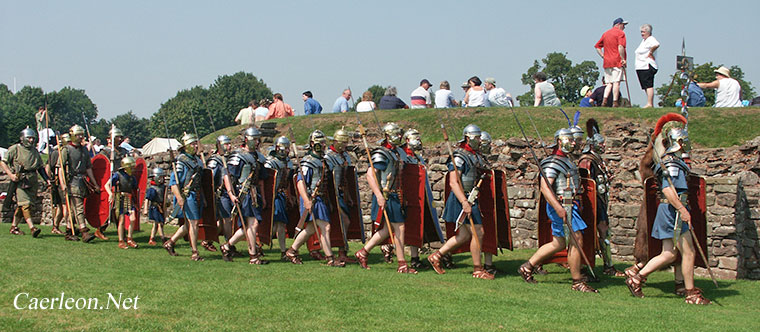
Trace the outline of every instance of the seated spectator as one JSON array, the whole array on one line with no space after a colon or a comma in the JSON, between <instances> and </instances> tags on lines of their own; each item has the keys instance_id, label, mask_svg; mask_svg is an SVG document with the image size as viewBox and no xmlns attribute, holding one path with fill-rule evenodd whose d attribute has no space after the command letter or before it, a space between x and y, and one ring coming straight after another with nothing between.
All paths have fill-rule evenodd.
<instances>
[{"instance_id":1,"label":"seated spectator","mask_svg":"<svg viewBox=\"0 0 760 332\"><path fill-rule=\"evenodd\" d=\"M233 121L241 125L251 125L254 121L254 110L258 107L258 103L254 100L251 100L248 107L239 110L239 112Z\"/></svg>"},{"instance_id":2,"label":"seated spectator","mask_svg":"<svg viewBox=\"0 0 760 332\"><path fill-rule=\"evenodd\" d=\"M317 114L321 114L323 108L319 102L313 99L313 95L311 91L305 91L302 95L304 102L304 115Z\"/></svg>"},{"instance_id":3,"label":"seated spectator","mask_svg":"<svg viewBox=\"0 0 760 332\"><path fill-rule=\"evenodd\" d=\"M410 107L395 95L398 93L396 88L392 86L388 86L390 87L386 88L385 94L381 99L379 105L379 109L407 109Z\"/></svg>"},{"instance_id":4,"label":"seated spectator","mask_svg":"<svg viewBox=\"0 0 760 332\"><path fill-rule=\"evenodd\" d=\"M545 73L542 72L538 72L533 75L533 78L535 83L534 94L534 107L543 106L561 106L561 103L556 94L555 88L551 83L547 81L547 77Z\"/></svg>"},{"instance_id":5,"label":"seated spectator","mask_svg":"<svg viewBox=\"0 0 760 332\"><path fill-rule=\"evenodd\" d=\"M435 91L435 108L448 108L458 106L458 102L454 99L452 91L450 89L450 85L448 81L442 81L439 86L439 90Z\"/></svg>"},{"instance_id":6,"label":"seated spectator","mask_svg":"<svg viewBox=\"0 0 760 332\"><path fill-rule=\"evenodd\" d=\"M268 115L269 111L268 107L270 106L272 102L267 98L262 98L258 103L259 107L254 110L254 115L256 123L257 122L265 121L267 115Z\"/></svg>"},{"instance_id":7,"label":"seated spectator","mask_svg":"<svg viewBox=\"0 0 760 332\"><path fill-rule=\"evenodd\" d=\"M722 66L714 71L716 78L713 82L707 83L698 83L698 86L703 89L709 88L710 89L716 89L715 107L742 107L741 96L741 87L738 81L730 77L730 72L728 68Z\"/></svg>"},{"instance_id":8,"label":"seated spectator","mask_svg":"<svg viewBox=\"0 0 760 332\"><path fill-rule=\"evenodd\" d=\"M584 86L580 91L580 95L584 97L580 101L579 107L593 107L591 96L593 92L591 87L589 86Z\"/></svg>"},{"instance_id":9,"label":"seated spectator","mask_svg":"<svg viewBox=\"0 0 760 332\"><path fill-rule=\"evenodd\" d=\"M477 76L473 76L468 80L469 88L466 93L463 103L467 105L467 107L481 107L485 106L486 99L485 96L485 89L481 86L482 82Z\"/></svg>"},{"instance_id":10,"label":"seated spectator","mask_svg":"<svg viewBox=\"0 0 760 332\"><path fill-rule=\"evenodd\" d=\"M432 107L432 103L430 94L428 90L432 85L427 79L423 79L420 83L420 86L413 90L411 94L411 108L428 108Z\"/></svg>"},{"instance_id":11,"label":"seated spectator","mask_svg":"<svg viewBox=\"0 0 760 332\"><path fill-rule=\"evenodd\" d=\"M376 109L376 105L373 100L373 94L369 91L365 91L362 96L362 101L357 104L356 107L356 111L359 112L368 112L373 110Z\"/></svg>"},{"instance_id":12,"label":"seated spectator","mask_svg":"<svg viewBox=\"0 0 760 332\"><path fill-rule=\"evenodd\" d=\"M277 118L284 118L294 116L294 112L291 106L283 102L283 96L279 93L275 93L273 97L273 103L269 107L269 111L265 119L266 120Z\"/></svg>"},{"instance_id":13,"label":"seated spectator","mask_svg":"<svg viewBox=\"0 0 760 332\"><path fill-rule=\"evenodd\" d=\"M461 84L461 88L462 88L464 93L461 105L463 107L467 107L467 105L465 101L464 102L464 97L465 97L470 86L468 82L464 82Z\"/></svg>"},{"instance_id":14,"label":"seated spectator","mask_svg":"<svg viewBox=\"0 0 760 332\"><path fill-rule=\"evenodd\" d=\"M332 108L333 113L344 113L348 111L349 107L348 100L350 100L351 96L351 92L349 89L345 89L340 97L338 97L334 104L333 109Z\"/></svg>"},{"instance_id":15,"label":"seated spectator","mask_svg":"<svg viewBox=\"0 0 760 332\"><path fill-rule=\"evenodd\" d=\"M606 105L602 105L604 98L604 91L606 87L604 76L602 79L602 86L595 89L591 95L590 103L596 107L612 107L613 103L612 98L608 98ZM621 94L622 93L618 92L617 100L621 100Z\"/></svg>"},{"instance_id":16,"label":"seated spectator","mask_svg":"<svg viewBox=\"0 0 760 332\"><path fill-rule=\"evenodd\" d=\"M484 86L486 91L486 107L495 106L508 106L512 99L512 96L506 92L503 88L496 87L496 82L494 78L486 78Z\"/></svg>"}]
</instances>

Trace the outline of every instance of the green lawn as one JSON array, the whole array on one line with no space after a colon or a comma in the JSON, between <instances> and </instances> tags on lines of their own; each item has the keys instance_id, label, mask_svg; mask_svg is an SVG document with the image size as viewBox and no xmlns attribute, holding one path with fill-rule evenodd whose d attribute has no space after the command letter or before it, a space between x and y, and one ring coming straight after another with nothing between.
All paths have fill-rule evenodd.
<instances>
[{"instance_id":1,"label":"green lawn","mask_svg":"<svg viewBox=\"0 0 760 332\"><path fill-rule=\"evenodd\" d=\"M170 257L160 246L126 250L117 249L113 232L107 233L113 240L91 244L66 242L59 236L49 235L50 227L43 227L43 239L8 235L9 224L2 224L0 230L0 330L199 330L232 331L245 330L268 331L294 330L309 331L339 330L358 331L540 330L549 331L719 330L723 331L756 330L760 309L756 302L760 294L760 283L751 281L722 281L716 290L709 280L701 279L697 282L709 298L722 304L704 307L687 305L672 293L672 274L665 272L654 273L645 288L646 299L632 298L620 278L607 278L595 285L601 294L583 294L569 290L569 273L554 265L548 266L549 276L537 276L539 284L531 285L523 282L514 270L533 252L529 250L510 252L496 258L496 265L507 273L491 281L472 279L469 255L455 255L460 267L440 276L429 270L413 276L395 274L395 265L381 263L379 251L375 249L371 258L372 270L364 271L357 264L342 269L323 266L307 259L302 267L278 261L265 266L249 266L243 258L231 263L223 262L219 253L201 253L207 260L197 263L189 260L189 246L183 242L177 247L181 257ZM73 297L97 297L104 302L108 292L139 297L137 310L16 310L13 305L14 296L27 291L32 297L59 297L61 292ZM279 249L267 250L267 259L279 259ZM142 232L135 237L138 242L146 244L148 233ZM351 250L360 248L357 242Z\"/></svg>"},{"instance_id":2,"label":"green lawn","mask_svg":"<svg viewBox=\"0 0 760 332\"><path fill-rule=\"evenodd\" d=\"M522 137L509 108L486 108L450 109L448 112L442 109L390 110L376 111L379 122L394 121L406 127L410 126L419 129L425 143L437 143L444 140L440 129L440 117L444 117L451 139L460 138L462 128L471 122L477 124L484 130L488 131L495 138ZM724 147L741 144L760 135L760 126L754 125L760 122L760 108L719 109L707 108L691 108L690 113L690 133L692 143L697 147ZM302 116L273 120L278 123L278 129L287 136L287 126L292 124L298 144L303 144L312 128L321 129L329 136L343 125L352 131L357 125L356 113L338 114L329 114ZM585 121L592 116L603 126L610 120L638 123L644 121L650 129L659 117L668 112L680 112L680 109L672 108L641 109L636 108L568 108L564 110L572 120L575 110L581 110L581 126L585 128ZM526 113L529 112L544 139L551 139L554 131L568 122L557 108L546 108L520 107L515 110L529 137L536 137L535 132ZM238 136L243 126L224 128L201 139L205 144L212 144L218 135L223 134L233 137ZM361 121L371 133L378 133L377 124L372 113L360 113Z\"/></svg>"}]
</instances>

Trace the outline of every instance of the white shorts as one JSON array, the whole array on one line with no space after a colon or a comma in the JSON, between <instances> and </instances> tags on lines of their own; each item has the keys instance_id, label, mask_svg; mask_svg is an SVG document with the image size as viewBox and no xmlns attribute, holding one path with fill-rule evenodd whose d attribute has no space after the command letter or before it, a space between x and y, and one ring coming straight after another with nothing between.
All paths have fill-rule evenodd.
<instances>
[{"instance_id":1,"label":"white shorts","mask_svg":"<svg viewBox=\"0 0 760 332\"><path fill-rule=\"evenodd\" d=\"M623 71L622 72L622 67L614 67L610 68L604 68L604 72L605 82L608 83L616 83L622 81Z\"/></svg>"}]
</instances>

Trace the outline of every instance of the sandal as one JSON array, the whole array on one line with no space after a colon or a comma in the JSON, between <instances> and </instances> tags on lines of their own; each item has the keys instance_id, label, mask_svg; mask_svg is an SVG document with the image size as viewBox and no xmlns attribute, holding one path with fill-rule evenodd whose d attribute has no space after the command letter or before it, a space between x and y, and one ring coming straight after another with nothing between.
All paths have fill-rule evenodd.
<instances>
[{"instance_id":1,"label":"sandal","mask_svg":"<svg viewBox=\"0 0 760 332\"><path fill-rule=\"evenodd\" d=\"M26 234L17 227L18 226L14 226L10 228L10 234L15 235L24 235Z\"/></svg>"},{"instance_id":2,"label":"sandal","mask_svg":"<svg viewBox=\"0 0 760 332\"><path fill-rule=\"evenodd\" d=\"M495 277L495 275L490 273L487 271L481 266L474 266L474 271L473 269L472 277L475 278L487 280L493 280Z\"/></svg>"},{"instance_id":3,"label":"sandal","mask_svg":"<svg viewBox=\"0 0 760 332\"><path fill-rule=\"evenodd\" d=\"M442 254L438 250L433 253L433 254L429 255L427 259L430 263L434 270L437 274L446 274L445 270L441 267Z\"/></svg>"},{"instance_id":4,"label":"sandal","mask_svg":"<svg viewBox=\"0 0 760 332\"><path fill-rule=\"evenodd\" d=\"M339 253L338 260L344 263L355 263L359 262L354 258L350 257L347 256L347 251L345 250L339 250Z\"/></svg>"},{"instance_id":5,"label":"sandal","mask_svg":"<svg viewBox=\"0 0 760 332\"><path fill-rule=\"evenodd\" d=\"M95 237L95 236L89 233L89 228L85 227L80 229L80 233L82 234L82 239L81 237L82 242L87 243L91 242Z\"/></svg>"},{"instance_id":6,"label":"sandal","mask_svg":"<svg viewBox=\"0 0 760 332\"><path fill-rule=\"evenodd\" d=\"M591 287L585 282L582 280L573 280L573 283L571 289L577 291L589 293L598 293L598 290L595 289Z\"/></svg>"},{"instance_id":7,"label":"sandal","mask_svg":"<svg viewBox=\"0 0 760 332\"><path fill-rule=\"evenodd\" d=\"M332 256L327 256L327 261L326 265L328 266L335 267L345 267L345 262L339 261L340 260L335 260L334 256L330 255Z\"/></svg>"},{"instance_id":8,"label":"sandal","mask_svg":"<svg viewBox=\"0 0 760 332\"><path fill-rule=\"evenodd\" d=\"M157 244L152 237L151 239L150 237L148 244L154 246Z\"/></svg>"},{"instance_id":9,"label":"sandal","mask_svg":"<svg viewBox=\"0 0 760 332\"><path fill-rule=\"evenodd\" d=\"M675 294L682 297L686 295L686 292L685 283L682 279L681 281L675 280L674 291Z\"/></svg>"},{"instance_id":10,"label":"sandal","mask_svg":"<svg viewBox=\"0 0 760 332\"><path fill-rule=\"evenodd\" d=\"M625 273L618 270L613 266L609 266L604 268L603 273L604 274L608 276L617 277L622 277L627 275Z\"/></svg>"},{"instance_id":11,"label":"sandal","mask_svg":"<svg viewBox=\"0 0 760 332\"><path fill-rule=\"evenodd\" d=\"M289 260L286 254L286 251L281 251L281 256L280 260L283 261L289 261Z\"/></svg>"},{"instance_id":12,"label":"sandal","mask_svg":"<svg viewBox=\"0 0 760 332\"><path fill-rule=\"evenodd\" d=\"M249 264L254 265L264 265L269 264L269 261L263 260L258 256L252 255L250 255Z\"/></svg>"},{"instance_id":13,"label":"sandal","mask_svg":"<svg viewBox=\"0 0 760 332\"><path fill-rule=\"evenodd\" d=\"M64 234L58 227L54 227L51 229L51 233L54 234L58 235L62 235Z\"/></svg>"},{"instance_id":14,"label":"sandal","mask_svg":"<svg viewBox=\"0 0 760 332\"><path fill-rule=\"evenodd\" d=\"M416 274L419 272L418 271L412 268L407 265L406 261L401 260L397 262L399 266L398 265L397 273L410 274Z\"/></svg>"},{"instance_id":15,"label":"sandal","mask_svg":"<svg viewBox=\"0 0 760 332\"><path fill-rule=\"evenodd\" d=\"M101 230L102 229L96 229L96 231L94 233L95 237L96 237L102 240L107 241L109 238L104 235Z\"/></svg>"},{"instance_id":16,"label":"sandal","mask_svg":"<svg viewBox=\"0 0 760 332\"><path fill-rule=\"evenodd\" d=\"M534 274L543 275L548 275L548 271L546 271L543 267L543 265L537 265L534 269Z\"/></svg>"},{"instance_id":17,"label":"sandal","mask_svg":"<svg viewBox=\"0 0 760 332\"><path fill-rule=\"evenodd\" d=\"M421 261L419 257L412 257L411 260L410 265L413 269L420 270L425 270L429 268L429 266L423 262Z\"/></svg>"},{"instance_id":18,"label":"sandal","mask_svg":"<svg viewBox=\"0 0 760 332\"><path fill-rule=\"evenodd\" d=\"M445 254L440 257L441 264L442 266L447 269L453 269L457 266L453 263L453 258L450 252Z\"/></svg>"},{"instance_id":19,"label":"sandal","mask_svg":"<svg viewBox=\"0 0 760 332\"><path fill-rule=\"evenodd\" d=\"M311 257L315 260L325 260L325 257L317 250L313 250L309 252L310 257Z\"/></svg>"},{"instance_id":20,"label":"sandal","mask_svg":"<svg viewBox=\"0 0 760 332\"><path fill-rule=\"evenodd\" d=\"M484 264L483 267L487 272L495 276L498 273L503 273L503 271L499 270L492 264Z\"/></svg>"},{"instance_id":21,"label":"sandal","mask_svg":"<svg viewBox=\"0 0 760 332\"><path fill-rule=\"evenodd\" d=\"M289 248L285 253L285 256L289 259L291 263L299 265L303 263L298 254L293 248Z\"/></svg>"},{"instance_id":22,"label":"sandal","mask_svg":"<svg viewBox=\"0 0 760 332\"><path fill-rule=\"evenodd\" d=\"M633 277L634 276L640 272L641 269L642 268L637 265L639 264L635 264L630 267L625 269L624 272L625 276L629 278Z\"/></svg>"},{"instance_id":23,"label":"sandal","mask_svg":"<svg viewBox=\"0 0 760 332\"><path fill-rule=\"evenodd\" d=\"M368 253L366 249L362 248L361 250L356 252L354 256L356 257L361 267L365 269L371 269L368 265Z\"/></svg>"},{"instance_id":24,"label":"sandal","mask_svg":"<svg viewBox=\"0 0 760 332\"><path fill-rule=\"evenodd\" d=\"M32 227L30 230L31 234L33 238L37 238L39 235L41 231L42 230L36 227Z\"/></svg>"},{"instance_id":25,"label":"sandal","mask_svg":"<svg viewBox=\"0 0 760 332\"><path fill-rule=\"evenodd\" d=\"M393 246L391 245L386 244L381 246L381 250L384 256L384 261L387 263L392 263L393 261Z\"/></svg>"},{"instance_id":26,"label":"sandal","mask_svg":"<svg viewBox=\"0 0 760 332\"><path fill-rule=\"evenodd\" d=\"M625 283L628 287L631 293L634 297L645 298L642 290L643 283L646 282L646 278L637 273L634 276L626 278Z\"/></svg>"},{"instance_id":27,"label":"sandal","mask_svg":"<svg viewBox=\"0 0 760 332\"><path fill-rule=\"evenodd\" d=\"M199 255L198 251L192 251L191 260L199 262L205 260Z\"/></svg>"},{"instance_id":28,"label":"sandal","mask_svg":"<svg viewBox=\"0 0 760 332\"><path fill-rule=\"evenodd\" d=\"M126 241L119 241L118 244L118 248L123 249L127 249L129 248L125 242Z\"/></svg>"},{"instance_id":29,"label":"sandal","mask_svg":"<svg viewBox=\"0 0 760 332\"><path fill-rule=\"evenodd\" d=\"M164 242L163 246L171 256L177 256L177 254L174 249L174 244L171 239L170 239L165 242Z\"/></svg>"},{"instance_id":30,"label":"sandal","mask_svg":"<svg viewBox=\"0 0 760 332\"><path fill-rule=\"evenodd\" d=\"M69 234L71 233L66 233L68 234L65 234L64 239L67 241L73 241L75 242L80 240L77 236Z\"/></svg>"},{"instance_id":31,"label":"sandal","mask_svg":"<svg viewBox=\"0 0 760 332\"><path fill-rule=\"evenodd\" d=\"M127 242L126 240L127 245L133 248L138 248L138 244L131 238L127 238Z\"/></svg>"},{"instance_id":32,"label":"sandal","mask_svg":"<svg viewBox=\"0 0 760 332\"><path fill-rule=\"evenodd\" d=\"M696 287L692 289L685 289L685 303L690 304L694 304L707 305L711 303L711 301L705 298L702 294L702 290Z\"/></svg>"},{"instance_id":33,"label":"sandal","mask_svg":"<svg viewBox=\"0 0 760 332\"><path fill-rule=\"evenodd\" d=\"M534 266L528 261L524 263L519 267L517 272L518 272L525 282L534 284L538 282L533 278L534 270Z\"/></svg>"},{"instance_id":34,"label":"sandal","mask_svg":"<svg viewBox=\"0 0 760 332\"><path fill-rule=\"evenodd\" d=\"M216 252L217 250L214 246L210 241L205 240L201 242L201 245L208 251L212 252Z\"/></svg>"},{"instance_id":35,"label":"sandal","mask_svg":"<svg viewBox=\"0 0 760 332\"><path fill-rule=\"evenodd\" d=\"M220 246L220 249L222 253L222 257L224 261L228 262L232 262L233 260L233 254L231 250L231 248L228 243L225 243Z\"/></svg>"}]
</instances>

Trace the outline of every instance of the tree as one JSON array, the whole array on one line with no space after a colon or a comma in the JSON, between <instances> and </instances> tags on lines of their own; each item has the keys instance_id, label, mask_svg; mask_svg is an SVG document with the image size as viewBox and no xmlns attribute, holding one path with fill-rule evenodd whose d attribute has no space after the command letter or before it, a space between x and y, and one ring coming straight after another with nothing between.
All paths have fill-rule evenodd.
<instances>
[{"instance_id":1,"label":"tree","mask_svg":"<svg viewBox=\"0 0 760 332\"><path fill-rule=\"evenodd\" d=\"M191 112L196 118L196 124L198 129L198 133L201 137L211 132L210 122L206 119L199 119L199 114L206 114L203 105L203 101L209 92L199 85L188 90L179 91L176 96L168 100L162 104L158 111L151 116L149 127L150 134L154 137L166 137L164 123L164 119L168 128L170 137L178 139L186 132L193 133L193 124L191 116Z\"/></svg>"},{"instance_id":2,"label":"tree","mask_svg":"<svg viewBox=\"0 0 760 332\"><path fill-rule=\"evenodd\" d=\"M207 96L209 100L200 100L203 105L199 106L198 111L195 115L198 126L199 134L201 134L201 123L204 123L203 127L207 127L211 129L217 129L235 125L234 120L239 110L248 106L250 100L259 100L263 98L272 98L273 94L270 88L261 80L257 78L251 73L246 73L241 71L232 75L219 76L209 88ZM213 127L211 124L211 119L213 119ZM210 129L208 133L213 132Z\"/></svg>"},{"instance_id":3,"label":"tree","mask_svg":"<svg viewBox=\"0 0 760 332\"><path fill-rule=\"evenodd\" d=\"M118 128L124 133L125 137L129 137L131 142L130 144L136 147L140 147L147 143L151 139L148 127L150 121L147 119L138 117L130 110L128 113L119 115L112 119L110 122Z\"/></svg>"},{"instance_id":4,"label":"tree","mask_svg":"<svg viewBox=\"0 0 760 332\"><path fill-rule=\"evenodd\" d=\"M37 109L19 102L18 102L16 97L12 95L9 97L6 96L0 99L0 114L2 114L2 121L0 121L0 129L3 129L0 133L0 145L5 147L18 142L19 135L22 130L27 127L34 127L35 122L34 115Z\"/></svg>"},{"instance_id":5,"label":"tree","mask_svg":"<svg viewBox=\"0 0 760 332\"><path fill-rule=\"evenodd\" d=\"M371 92L373 96L373 101L375 105L379 106L380 100L384 95L386 88L376 84L371 86L366 90Z\"/></svg>"},{"instance_id":6,"label":"tree","mask_svg":"<svg viewBox=\"0 0 760 332\"><path fill-rule=\"evenodd\" d=\"M680 72L668 77L672 81L674 76L676 76L675 80L669 94L666 97L670 83L664 84L656 89L656 93L661 102L663 107L671 107L675 105L676 100L680 98L680 92L682 87L686 80L682 78ZM744 80L744 74L742 69L736 65L729 68L731 77L735 79L739 82L741 87L742 99L749 100L757 96L755 89L750 82ZM711 82L716 79L714 71L722 65L715 65L711 62L708 62L695 67L692 73L694 80L700 82ZM703 90L706 100L705 107L713 107L715 100L715 90L710 89Z\"/></svg>"},{"instance_id":7,"label":"tree","mask_svg":"<svg viewBox=\"0 0 760 332\"><path fill-rule=\"evenodd\" d=\"M59 91L47 93L47 102L50 120L50 125L54 130L62 132L68 132L68 129L76 123L84 127L83 113L88 122L88 125L93 123L98 114L97 109L95 105L86 94L84 90L65 87ZM33 118L32 112L32 123L34 123Z\"/></svg>"},{"instance_id":8,"label":"tree","mask_svg":"<svg viewBox=\"0 0 760 332\"><path fill-rule=\"evenodd\" d=\"M530 90L524 94L517 97L521 105L533 105L534 99L534 95L533 91L535 86L533 75L542 70L548 77L547 81L553 84L557 95L564 104L570 104L577 105L582 97L579 94L580 89L586 85L593 86L599 77L599 72L595 62L587 60L575 65L567 58L566 53L553 52L548 54L541 62L535 59L532 66L522 76L521 80L524 85L530 86Z\"/></svg>"}]
</instances>

